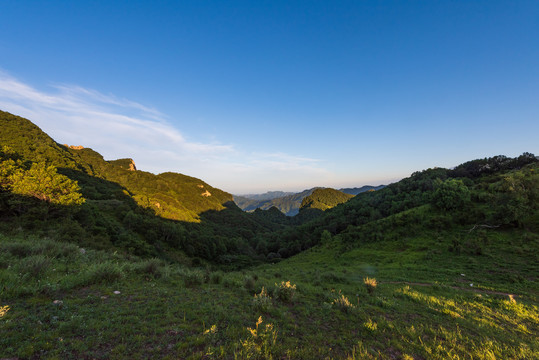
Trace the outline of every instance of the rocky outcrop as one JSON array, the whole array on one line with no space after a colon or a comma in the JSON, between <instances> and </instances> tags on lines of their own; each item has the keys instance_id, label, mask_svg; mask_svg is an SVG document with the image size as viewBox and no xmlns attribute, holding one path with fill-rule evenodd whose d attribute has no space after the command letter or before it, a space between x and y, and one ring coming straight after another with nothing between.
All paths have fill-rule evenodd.
<instances>
[{"instance_id":1,"label":"rocky outcrop","mask_svg":"<svg viewBox=\"0 0 539 360\"><path fill-rule=\"evenodd\" d=\"M84 147L80 145L74 146L76 145L70 145L64 144L64 146L74 150L80 150L84 149Z\"/></svg>"},{"instance_id":2,"label":"rocky outcrop","mask_svg":"<svg viewBox=\"0 0 539 360\"><path fill-rule=\"evenodd\" d=\"M137 169L134 160L130 158L125 158L121 159L108 161L110 163L120 167L123 169L130 171L136 171Z\"/></svg>"},{"instance_id":3,"label":"rocky outcrop","mask_svg":"<svg viewBox=\"0 0 539 360\"><path fill-rule=\"evenodd\" d=\"M207 197L211 196L211 194L207 189L205 192L201 194L202 196Z\"/></svg>"}]
</instances>

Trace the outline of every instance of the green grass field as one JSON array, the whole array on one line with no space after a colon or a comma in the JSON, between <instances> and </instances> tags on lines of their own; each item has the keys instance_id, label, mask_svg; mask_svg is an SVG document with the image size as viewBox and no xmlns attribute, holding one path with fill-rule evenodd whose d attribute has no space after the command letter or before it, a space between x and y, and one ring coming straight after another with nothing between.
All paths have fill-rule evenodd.
<instances>
[{"instance_id":1,"label":"green grass field","mask_svg":"<svg viewBox=\"0 0 539 360\"><path fill-rule=\"evenodd\" d=\"M368 244L348 250L341 243L333 241L281 262L228 273L208 268L197 269L168 264L156 259L147 260L87 249L83 251L75 245L45 239L0 237L0 358L77 358L266 359L539 359L538 263L538 237L528 232L485 230L467 237L464 230L451 233L432 233L401 240ZM370 291L364 281L368 277L378 282ZM462 245L456 252L455 238Z\"/></svg>"}]
</instances>

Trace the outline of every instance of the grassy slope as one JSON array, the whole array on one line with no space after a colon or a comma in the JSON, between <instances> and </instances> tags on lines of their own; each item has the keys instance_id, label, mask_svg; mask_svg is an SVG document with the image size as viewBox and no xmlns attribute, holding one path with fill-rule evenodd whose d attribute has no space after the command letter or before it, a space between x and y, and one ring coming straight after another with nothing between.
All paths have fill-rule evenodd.
<instances>
[{"instance_id":1,"label":"grassy slope","mask_svg":"<svg viewBox=\"0 0 539 360\"><path fill-rule=\"evenodd\" d=\"M538 296L539 288L537 284L539 237L523 230L502 231L485 229L476 235L484 242L483 255L475 255L464 248L460 255L450 250L454 238L467 229L455 229L445 233L427 233L400 241L388 241L347 250L338 242L333 241L274 265L268 264L244 272L226 273L190 269L157 261L142 260L90 250L83 254L75 246L41 239L1 239L0 276L2 287L0 306L6 305L10 308L0 321L0 357L43 358L235 358L256 358L245 353L249 344L261 344L265 324L272 323L277 331L275 344L266 339L267 350L277 358L399 358L432 359L463 358L505 359L514 358L530 359L539 357L539 345L535 336L539 330ZM266 310L253 305L253 294L265 286L271 295L276 283L289 280L297 286L296 295L290 304L274 297ZM379 284L371 295L366 290L362 280L367 276L376 278ZM256 339L246 328L253 328L260 315L264 319ZM332 303L340 294L348 298L353 307ZM39 269L39 255L49 260ZM513 300L496 292L516 295ZM61 305L52 304L54 300L63 300ZM32 255L31 261L20 255Z\"/></svg>"}]
</instances>

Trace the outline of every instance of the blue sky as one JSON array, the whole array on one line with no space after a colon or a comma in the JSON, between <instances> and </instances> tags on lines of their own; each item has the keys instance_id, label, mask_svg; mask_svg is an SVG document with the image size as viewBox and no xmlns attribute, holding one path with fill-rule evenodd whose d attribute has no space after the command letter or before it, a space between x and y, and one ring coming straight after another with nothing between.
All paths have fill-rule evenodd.
<instances>
[{"instance_id":1,"label":"blue sky","mask_svg":"<svg viewBox=\"0 0 539 360\"><path fill-rule=\"evenodd\" d=\"M527 151L539 154L539 2L535 1L41 1L0 1L0 109L30 118L58 142L92 147L108 159L133 157L139 169L153 172L174 171L200 178L214 186L236 194L280 190L300 190L316 186L345 187L387 183L432 166L451 167L468 160L501 154L515 156Z\"/></svg>"}]
</instances>

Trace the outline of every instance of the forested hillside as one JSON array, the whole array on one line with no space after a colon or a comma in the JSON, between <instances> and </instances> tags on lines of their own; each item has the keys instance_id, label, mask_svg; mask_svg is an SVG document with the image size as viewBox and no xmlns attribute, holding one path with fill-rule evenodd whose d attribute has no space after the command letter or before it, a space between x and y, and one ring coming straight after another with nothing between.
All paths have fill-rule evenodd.
<instances>
[{"instance_id":1,"label":"forested hillside","mask_svg":"<svg viewBox=\"0 0 539 360\"><path fill-rule=\"evenodd\" d=\"M98 153L88 148L60 145L28 120L0 111L0 195L1 227L6 231L17 229L33 229L38 233L55 238L76 239L83 245L104 249L123 249L139 255L158 255L181 259L185 256L198 257L220 262L242 264L265 258L265 254L256 254L255 235L280 229L283 225L274 223L263 216L253 216L243 212L233 203L231 195L190 176L174 173L153 174L137 170L132 159L107 161Z\"/></svg>"},{"instance_id":2,"label":"forested hillside","mask_svg":"<svg viewBox=\"0 0 539 360\"><path fill-rule=\"evenodd\" d=\"M368 185L357 188L358 187L352 188L343 188L338 190L340 191L347 194L356 195L363 192L380 190L381 189L385 187L386 185L373 186Z\"/></svg>"},{"instance_id":3,"label":"forested hillside","mask_svg":"<svg viewBox=\"0 0 539 360\"><path fill-rule=\"evenodd\" d=\"M510 158L503 156L471 161L458 166L453 170L438 168L415 172L411 176L377 191L361 193L345 203L327 211L312 221L297 227L289 229L283 235L286 246L279 251L284 256L290 256L319 243L323 233L337 238L350 246L360 243L380 241L388 236L400 238L422 231L426 228L439 230L466 225L472 227L477 224L502 228L525 227L537 231L539 220L538 208L539 190L538 160L533 154L525 153L517 158ZM396 226L399 230L394 232Z\"/></svg>"},{"instance_id":4,"label":"forested hillside","mask_svg":"<svg viewBox=\"0 0 539 360\"><path fill-rule=\"evenodd\" d=\"M0 334L0 358L82 358L355 359L443 359L452 358L503 359L531 359L539 357L537 300L539 263L539 160L528 152L516 158L500 156L470 161L451 169L435 168L416 172L399 182L354 196L331 189L313 189L303 196L305 206L292 218L275 206L246 213L233 203L231 195L192 177L175 173L153 174L138 170L131 158L108 161L91 149L60 145L27 120L4 112L0 114Z\"/></svg>"},{"instance_id":5,"label":"forested hillside","mask_svg":"<svg viewBox=\"0 0 539 360\"><path fill-rule=\"evenodd\" d=\"M317 189L310 195L306 197L302 200L301 206L301 210L308 209L318 209L324 211L334 207L351 199L354 195L347 194L343 192L334 189L328 188L324 188L322 189Z\"/></svg>"},{"instance_id":6,"label":"forested hillside","mask_svg":"<svg viewBox=\"0 0 539 360\"><path fill-rule=\"evenodd\" d=\"M288 216L294 216L298 214L301 207L303 199L309 196L316 190L321 188L313 188L297 193L288 193L277 191L256 195L234 195L234 201L242 210L250 212L256 209L261 209L266 210L274 206ZM337 190L346 194L355 195L363 192L379 190L385 187L385 185L373 186L367 186L369 185L356 188L346 188Z\"/></svg>"},{"instance_id":7,"label":"forested hillside","mask_svg":"<svg viewBox=\"0 0 539 360\"><path fill-rule=\"evenodd\" d=\"M235 195L234 200L241 209L245 211L253 211L256 209L266 210L275 207L288 216L294 216L298 214L303 199L311 194L316 188L312 188L298 193L266 200L258 200L240 197Z\"/></svg>"},{"instance_id":8,"label":"forested hillside","mask_svg":"<svg viewBox=\"0 0 539 360\"><path fill-rule=\"evenodd\" d=\"M360 241L374 241L383 238L388 221L443 228L457 224L489 224L493 226L536 226L537 208L537 158L532 154L526 153L515 159L502 156L467 162L451 170L438 168L416 172L410 177L376 191L363 192L341 205L329 209L352 196L331 189L312 189L287 197L272 199L265 207L272 210L244 213L234 204L232 196L195 178L175 173L153 174L137 170L132 159L107 161L93 149L61 146L28 120L1 111L0 118L1 168L1 225L7 232L17 228L32 229L44 235L65 239L79 239L82 244L104 249L119 248L141 255L159 255L181 259L186 255L239 266L254 261L287 257L318 244L324 231L350 244ZM298 207L303 199L305 210L291 219L276 213L277 208L285 213L289 207ZM422 221L422 213L433 214Z\"/></svg>"}]
</instances>

